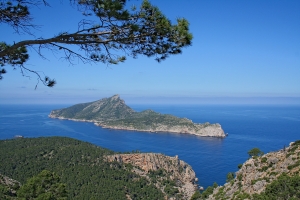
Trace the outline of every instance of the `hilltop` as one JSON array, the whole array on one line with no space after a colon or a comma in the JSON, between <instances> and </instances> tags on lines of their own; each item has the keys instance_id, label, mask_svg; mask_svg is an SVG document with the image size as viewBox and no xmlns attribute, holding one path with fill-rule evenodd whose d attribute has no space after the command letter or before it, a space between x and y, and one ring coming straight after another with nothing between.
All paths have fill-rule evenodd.
<instances>
[{"instance_id":1,"label":"hilltop","mask_svg":"<svg viewBox=\"0 0 300 200\"><path fill-rule=\"evenodd\" d=\"M94 102L77 104L67 108L51 111L49 117L53 118L92 122L96 125L105 128L140 131L155 132L163 132L182 133L193 134L199 136L224 137L226 136L220 124L211 124L207 122L202 124L192 122L192 120L185 118L181 118L171 115L165 114L161 114L151 110L147 110L140 112L135 111L125 104L125 101L121 99L119 95L115 95L109 98L105 98Z\"/></svg>"}]
</instances>

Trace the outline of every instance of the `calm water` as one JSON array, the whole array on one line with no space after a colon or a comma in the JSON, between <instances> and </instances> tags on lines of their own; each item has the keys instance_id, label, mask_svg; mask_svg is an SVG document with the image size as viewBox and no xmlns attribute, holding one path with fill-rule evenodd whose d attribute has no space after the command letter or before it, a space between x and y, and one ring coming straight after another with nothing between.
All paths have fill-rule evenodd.
<instances>
[{"instance_id":1,"label":"calm water","mask_svg":"<svg viewBox=\"0 0 300 200\"><path fill-rule=\"evenodd\" d=\"M291 142L300 139L300 106L194 106L186 106L178 105L174 106L144 105L130 105L134 110L139 111L150 108L158 112L172 114L181 117L187 117L195 122L202 123L207 122L214 123L219 122L225 131L229 136L224 139L199 137L191 135L167 133L152 133L103 129L90 123L53 119L47 117L51 110L64 107L65 106L35 105L18 106L4 105L0 105L0 139L9 139L18 134L27 137L56 136L64 136L90 142L99 146L122 152L126 151L139 150L143 152L160 152L170 156L178 155L180 159L184 160L192 166L196 173L199 180L199 184L205 187L212 185L214 181L220 184L224 184L226 179L226 174L231 171L237 171L237 165L244 162L248 158L247 151L254 147L258 147L265 152L274 151L282 148Z\"/></svg>"}]
</instances>

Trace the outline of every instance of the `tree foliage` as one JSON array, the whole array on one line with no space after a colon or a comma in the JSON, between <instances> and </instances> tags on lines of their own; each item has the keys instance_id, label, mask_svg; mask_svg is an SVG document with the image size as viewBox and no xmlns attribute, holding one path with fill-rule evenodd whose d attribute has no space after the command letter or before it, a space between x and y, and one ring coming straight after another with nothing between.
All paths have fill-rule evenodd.
<instances>
[{"instance_id":1,"label":"tree foliage","mask_svg":"<svg viewBox=\"0 0 300 200\"><path fill-rule=\"evenodd\" d=\"M285 174L283 174L278 177L278 179L274 181L266 187L265 191L260 194L257 194L253 195L253 198L259 200L282 200L286 199L293 200L300 199L300 177L298 174L293 176L289 176Z\"/></svg>"},{"instance_id":2,"label":"tree foliage","mask_svg":"<svg viewBox=\"0 0 300 200\"><path fill-rule=\"evenodd\" d=\"M181 53L183 47L191 45L192 35L189 31L189 24L187 20L183 18L178 18L176 24L172 24L170 20L156 7L152 5L146 0L143 1L139 9L133 6L131 9L127 9L126 0L70 0L70 3L74 5L82 15L83 19L78 24L78 31L73 32L63 31L50 38L41 38L21 41L11 44L0 41L0 78L2 78L2 74L6 73L4 66L20 67L21 71L26 70L37 74L40 80L46 85L50 87L54 86L55 80L47 78L43 79L37 72L29 69L25 64L29 57L27 50L29 48L33 48L42 56L42 49L46 48L55 51L62 51L62 56L72 64L75 58L80 60L84 63L89 62L100 62L108 64L116 64L125 61L127 56L135 58L139 55L144 55L150 57L154 56L158 62L166 59L169 55ZM21 32L32 36L31 30L36 27L32 22L33 17L29 12L30 6L40 4L49 5L45 0L41 1L37 0L14 0L8 1L4 0L0 2L0 23L5 23L9 25L17 32Z\"/></svg>"},{"instance_id":3,"label":"tree foliage","mask_svg":"<svg viewBox=\"0 0 300 200\"><path fill-rule=\"evenodd\" d=\"M69 138L57 137L52 137L48 138L28 138L8 140L0 140L0 159L6 162L0 162L1 173L6 176L18 181L24 186L17 193L19 198L27 198L24 196L33 196L44 199L50 198L51 191L58 191L53 194L60 194L64 191L61 183L66 184L66 190L68 194L67 199L99 199L108 200L123 199L125 200L130 198L134 200L143 199L165 199L162 191L155 186L154 182L161 182L165 174L158 174L150 180L137 174L132 171L133 165L114 162L110 163L105 161L104 156L116 153L115 152L84 142ZM0 198L3 189L3 196L8 195L7 188L0 188ZM45 185L40 184L46 179ZM172 184L164 184L166 187ZM57 176L61 177L58 180Z\"/></svg>"},{"instance_id":4,"label":"tree foliage","mask_svg":"<svg viewBox=\"0 0 300 200\"><path fill-rule=\"evenodd\" d=\"M213 194L214 189L218 187L218 185L215 181L213 185L214 186L208 186L202 193L198 190L195 192L191 198L191 200L201 200L208 199L211 194Z\"/></svg>"},{"instance_id":5,"label":"tree foliage","mask_svg":"<svg viewBox=\"0 0 300 200\"><path fill-rule=\"evenodd\" d=\"M256 156L261 156L265 153L263 152L258 148L254 148L248 151L248 153L249 157Z\"/></svg>"},{"instance_id":6,"label":"tree foliage","mask_svg":"<svg viewBox=\"0 0 300 200\"><path fill-rule=\"evenodd\" d=\"M230 181L234 180L234 176L235 178L234 173L235 172L228 172L227 176L226 177L226 182L230 182Z\"/></svg>"},{"instance_id":7,"label":"tree foliage","mask_svg":"<svg viewBox=\"0 0 300 200\"><path fill-rule=\"evenodd\" d=\"M63 200L67 199L67 195L66 186L65 184L60 183L60 179L59 176L54 173L47 170L44 170L37 175L27 180L25 184L21 186L17 193L18 198L23 199L28 199L47 200Z\"/></svg>"}]
</instances>

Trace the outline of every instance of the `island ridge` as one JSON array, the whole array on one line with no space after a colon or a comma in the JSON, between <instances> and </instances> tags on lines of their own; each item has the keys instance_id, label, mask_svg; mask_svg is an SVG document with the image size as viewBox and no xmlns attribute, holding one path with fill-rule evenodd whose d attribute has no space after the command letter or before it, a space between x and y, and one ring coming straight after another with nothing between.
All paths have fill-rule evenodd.
<instances>
[{"instance_id":1,"label":"island ridge","mask_svg":"<svg viewBox=\"0 0 300 200\"><path fill-rule=\"evenodd\" d=\"M121 99L119 95L115 95L109 98L105 98L94 102L77 104L70 107L51 111L49 115L50 118L67 119L71 120L92 122L96 125L105 128L128 130L152 132L161 132L182 133L191 134L199 136L219 137L224 138L226 136L220 124L211 124L207 122L202 124L192 122L192 120L185 118L181 118L171 115L158 113L151 110L147 110L140 112L135 111L125 104L125 101Z\"/></svg>"}]
</instances>

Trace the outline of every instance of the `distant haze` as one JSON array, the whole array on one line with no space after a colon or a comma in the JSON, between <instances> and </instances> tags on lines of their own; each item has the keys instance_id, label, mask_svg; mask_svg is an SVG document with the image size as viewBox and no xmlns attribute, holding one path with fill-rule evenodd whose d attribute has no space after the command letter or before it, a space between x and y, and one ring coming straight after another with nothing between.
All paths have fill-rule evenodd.
<instances>
[{"instance_id":1,"label":"distant haze","mask_svg":"<svg viewBox=\"0 0 300 200\"><path fill-rule=\"evenodd\" d=\"M224 105L286 105L300 105L300 97L181 97L175 96L171 97L165 96L141 96L125 95L120 94L120 97L125 100L126 104L160 104L167 105L165 104L174 105L178 104L185 105L191 104ZM57 98L54 98L50 96L42 98L35 99L29 96L22 98L17 98L13 99L4 97L0 99L0 104L61 104L70 105L95 101L103 98L112 96L114 94L94 96L73 96Z\"/></svg>"}]
</instances>

